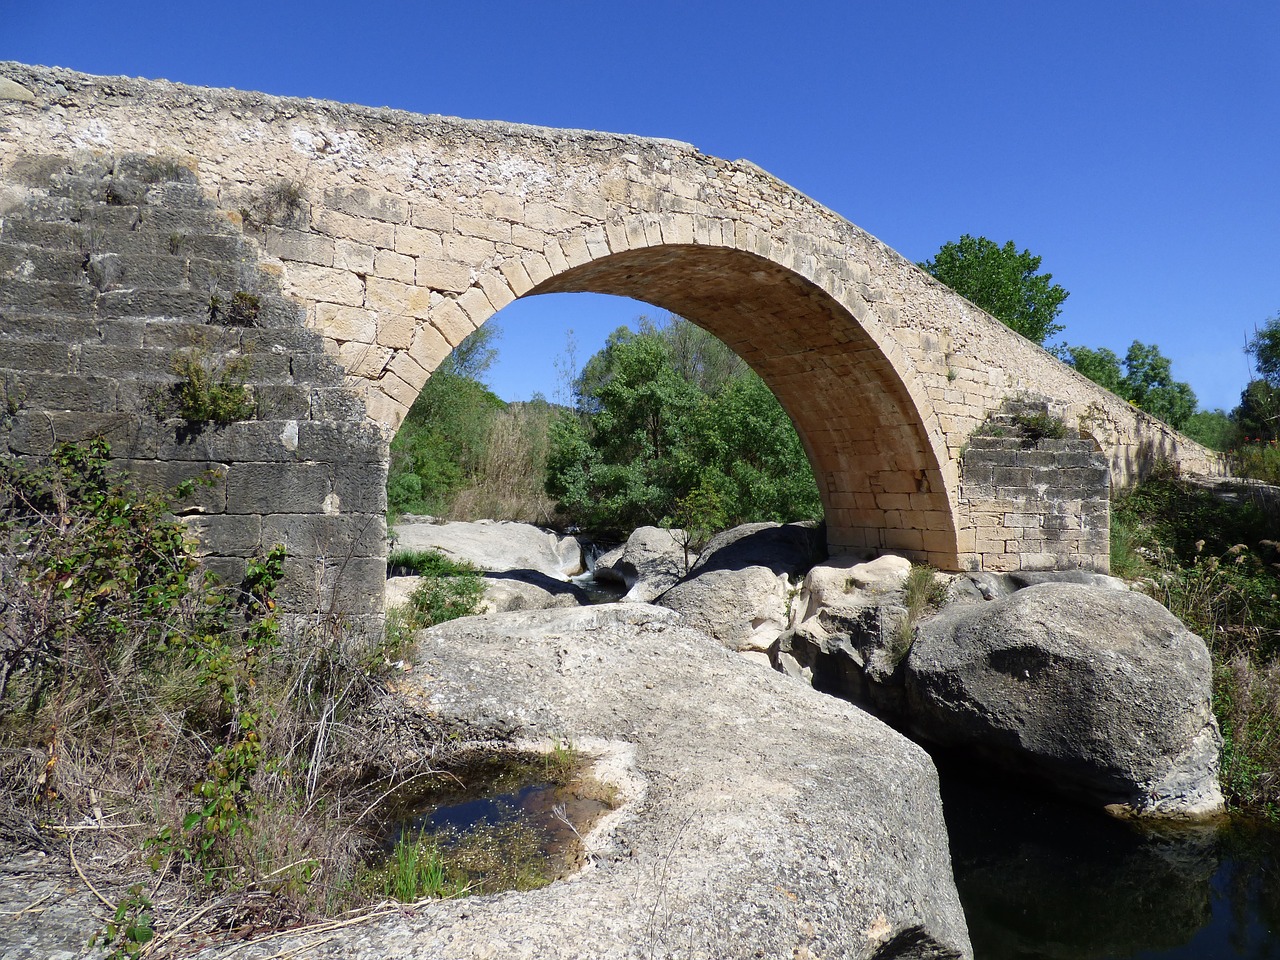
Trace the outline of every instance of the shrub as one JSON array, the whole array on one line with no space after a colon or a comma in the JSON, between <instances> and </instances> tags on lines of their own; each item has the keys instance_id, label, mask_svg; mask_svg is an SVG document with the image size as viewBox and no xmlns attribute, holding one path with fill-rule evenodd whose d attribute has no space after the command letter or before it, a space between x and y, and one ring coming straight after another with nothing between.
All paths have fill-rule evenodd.
<instances>
[{"instance_id":1,"label":"shrub","mask_svg":"<svg viewBox=\"0 0 1280 960\"><path fill-rule=\"evenodd\" d=\"M180 379L170 388L167 399L157 401L157 413L172 412L192 426L197 427L209 424L223 426L252 418L256 408L248 388L240 376L241 364L236 361L214 361L197 349L178 352L173 361L173 371Z\"/></svg>"},{"instance_id":2,"label":"shrub","mask_svg":"<svg viewBox=\"0 0 1280 960\"><path fill-rule=\"evenodd\" d=\"M415 551L394 553L388 562L393 568L414 570L423 580L410 594L404 613L406 624L410 629L420 629L479 612L484 597L484 580L480 571L469 563L452 560L435 551Z\"/></svg>"},{"instance_id":3,"label":"shrub","mask_svg":"<svg viewBox=\"0 0 1280 960\"><path fill-rule=\"evenodd\" d=\"M1278 573L1280 520L1270 502L1237 491L1224 496L1163 471L1158 472L1113 502L1113 558L1124 557L1124 566L1112 568L1118 575L1141 575L1148 591L1206 641L1213 659L1214 708L1224 739L1221 782L1229 803L1237 809L1280 817L1280 577Z\"/></svg>"}]
</instances>

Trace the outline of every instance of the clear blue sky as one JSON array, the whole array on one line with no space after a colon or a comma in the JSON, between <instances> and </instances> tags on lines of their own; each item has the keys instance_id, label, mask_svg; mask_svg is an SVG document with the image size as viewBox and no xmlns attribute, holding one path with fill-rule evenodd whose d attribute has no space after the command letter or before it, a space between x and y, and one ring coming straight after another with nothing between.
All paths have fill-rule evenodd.
<instances>
[{"instance_id":1,"label":"clear blue sky","mask_svg":"<svg viewBox=\"0 0 1280 960\"><path fill-rule=\"evenodd\" d=\"M0 0L0 59L401 108L422 112L684 139L708 154L752 160L917 261L966 232L1014 242L1043 256L1043 268L1072 293L1061 316L1067 342L1124 351L1133 339L1158 343L1206 407L1233 407L1249 372L1241 347L1248 332L1280 310L1280 5L1269 0L1075 0L1071 3L856 0L783 3L650 0L646 2L334 2L103 3ZM612 328L646 309L631 302L564 296L519 301L501 312L503 358L490 381L508 399L555 390L554 356L564 352L564 328L575 328L582 362Z\"/></svg>"}]
</instances>

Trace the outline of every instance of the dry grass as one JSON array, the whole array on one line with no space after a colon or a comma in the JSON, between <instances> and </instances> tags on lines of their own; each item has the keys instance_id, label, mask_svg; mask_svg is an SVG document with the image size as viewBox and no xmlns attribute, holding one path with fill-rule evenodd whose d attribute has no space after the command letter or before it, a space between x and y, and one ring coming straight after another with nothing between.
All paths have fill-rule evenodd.
<instances>
[{"instance_id":1,"label":"dry grass","mask_svg":"<svg viewBox=\"0 0 1280 960\"><path fill-rule=\"evenodd\" d=\"M495 416L482 457L470 482L456 495L449 509L449 518L457 520L497 519L548 525L555 514L555 501L546 494L544 487L550 416L550 407L534 404L513 404Z\"/></svg>"}]
</instances>

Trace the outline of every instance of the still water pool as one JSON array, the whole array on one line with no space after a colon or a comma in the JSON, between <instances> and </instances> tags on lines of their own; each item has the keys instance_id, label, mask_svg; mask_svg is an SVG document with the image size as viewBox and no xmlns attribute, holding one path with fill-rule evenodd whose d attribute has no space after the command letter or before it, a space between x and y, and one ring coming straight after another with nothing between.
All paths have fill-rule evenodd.
<instances>
[{"instance_id":1,"label":"still water pool","mask_svg":"<svg viewBox=\"0 0 1280 960\"><path fill-rule=\"evenodd\" d=\"M1280 831L1273 826L1235 824L1217 829L1146 829L1051 799L1010 783L1012 777L939 756L938 763L957 885L969 924L977 960L1280 960Z\"/></svg>"}]
</instances>

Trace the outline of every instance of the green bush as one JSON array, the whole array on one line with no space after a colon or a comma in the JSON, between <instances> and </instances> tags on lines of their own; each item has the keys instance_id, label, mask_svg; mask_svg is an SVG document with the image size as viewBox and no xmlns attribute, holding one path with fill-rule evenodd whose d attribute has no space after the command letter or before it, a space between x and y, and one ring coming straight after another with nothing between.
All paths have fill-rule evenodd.
<instances>
[{"instance_id":1,"label":"green bush","mask_svg":"<svg viewBox=\"0 0 1280 960\"><path fill-rule=\"evenodd\" d=\"M712 514L727 526L755 520L786 521L821 517L822 506L805 451L787 414L759 377L722 357L729 349L682 319L674 318L665 326L645 325L638 334L623 327L611 335L605 349L591 358L577 384L578 412L564 414L551 425L546 490L557 500L571 522L597 533L624 535L639 525L673 525Z\"/></svg>"},{"instance_id":2,"label":"green bush","mask_svg":"<svg viewBox=\"0 0 1280 960\"><path fill-rule=\"evenodd\" d=\"M420 629L479 612L484 597L484 579L481 571L467 562L452 560L439 552L429 551L402 551L394 553L388 563L395 570L412 571L423 579L410 594L403 614L408 628Z\"/></svg>"}]
</instances>

